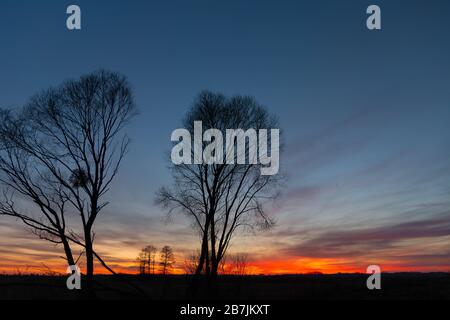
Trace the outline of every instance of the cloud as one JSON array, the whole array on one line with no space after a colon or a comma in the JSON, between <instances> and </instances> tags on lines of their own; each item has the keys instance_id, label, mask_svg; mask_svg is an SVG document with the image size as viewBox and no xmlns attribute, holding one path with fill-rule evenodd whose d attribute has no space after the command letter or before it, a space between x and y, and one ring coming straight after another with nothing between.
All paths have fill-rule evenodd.
<instances>
[{"instance_id":1,"label":"cloud","mask_svg":"<svg viewBox=\"0 0 450 320\"><path fill-rule=\"evenodd\" d=\"M392 225L386 225L368 228L362 228L350 230L333 231L323 232L311 239L298 244L284 249L284 253L291 256L324 258L325 257L349 257L366 256L375 252L386 251L397 248L401 246L401 242L414 239L435 238L450 236L450 221L448 212L446 215L425 220L421 220L409 222L405 222ZM414 253L414 248L411 249L410 255Z\"/></svg>"}]
</instances>

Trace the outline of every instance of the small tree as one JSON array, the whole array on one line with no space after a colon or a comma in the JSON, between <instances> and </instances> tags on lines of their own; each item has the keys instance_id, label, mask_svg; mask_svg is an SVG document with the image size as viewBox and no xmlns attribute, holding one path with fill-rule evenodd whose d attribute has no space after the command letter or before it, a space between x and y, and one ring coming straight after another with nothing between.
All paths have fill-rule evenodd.
<instances>
[{"instance_id":1,"label":"small tree","mask_svg":"<svg viewBox=\"0 0 450 320\"><path fill-rule=\"evenodd\" d=\"M152 246L153 245L149 245L142 249L137 258L137 261L139 269L139 273L143 275L148 274L153 274L155 273L156 255L156 251L157 251L156 247Z\"/></svg>"},{"instance_id":2,"label":"small tree","mask_svg":"<svg viewBox=\"0 0 450 320\"><path fill-rule=\"evenodd\" d=\"M164 246L161 250L160 261L161 269L161 273L164 275L168 274L171 270L173 266L175 263L175 258L173 253L173 249L169 246Z\"/></svg>"},{"instance_id":3,"label":"small tree","mask_svg":"<svg viewBox=\"0 0 450 320\"><path fill-rule=\"evenodd\" d=\"M244 253L240 253L229 256L231 264L230 262L230 274L236 275L239 276L243 276L247 274L248 259L248 255Z\"/></svg>"},{"instance_id":4,"label":"small tree","mask_svg":"<svg viewBox=\"0 0 450 320\"><path fill-rule=\"evenodd\" d=\"M184 270L187 276L188 275L194 275L197 267L200 254L199 251L194 251L192 252L184 258Z\"/></svg>"},{"instance_id":5,"label":"small tree","mask_svg":"<svg viewBox=\"0 0 450 320\"><path fill-rule=\"evenodd\" d=\"M142 250L138 255L136 259L136 263L138 267L139 273L140 275L144 275L146 271L146 263L145 265L146 259L145 254Z\"/></svg>"}]
</instances>

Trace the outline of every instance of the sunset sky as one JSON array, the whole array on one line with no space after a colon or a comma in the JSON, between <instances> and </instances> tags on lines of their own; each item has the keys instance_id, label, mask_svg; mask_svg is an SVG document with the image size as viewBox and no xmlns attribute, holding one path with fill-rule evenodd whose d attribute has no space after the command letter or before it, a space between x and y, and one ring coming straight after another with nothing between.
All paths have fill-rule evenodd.
<instances>
[{"instance_id":1,"label":"sunset sky","mask_svg":"<svg viewBox=\"0 0 450 320\"><path fill-rule=\"evenodd\" d=\"M283 194L268 210L277 223L273 230L256 234L241 233L233 241L231 252L248 252L252 273L363 272L368 265L377 264L385 271L450 271L450 1L375 1L382 10L382 31L370 31L365 28L366 7L374 1L262 1L252 0L190 1L75 1L82 9L82 31L70 32L65 27L67 1L2 0L0 6L0 107L19 107L38 91L101 68L117 71L127 76L133 88L139 113L127 129L132 143L108 198L111 202L95 223L95 247L111 266L122 272L136 272L134 260L141 248L148 244L173 246L177 260L177 270L181 273L184 257L200 245L185 216L176 216L169 222L161 209L154 205L155 190L172 182L164 155L170 150L170 133L177 128L197 93L204 89L253 96L279 118L286 146L280 157L280 169L288 178ZM34 236L17 220L0 216L0 272L40 272L44 264L57 271L65 271L61 249Z\"/></svg>"}]
</instances>

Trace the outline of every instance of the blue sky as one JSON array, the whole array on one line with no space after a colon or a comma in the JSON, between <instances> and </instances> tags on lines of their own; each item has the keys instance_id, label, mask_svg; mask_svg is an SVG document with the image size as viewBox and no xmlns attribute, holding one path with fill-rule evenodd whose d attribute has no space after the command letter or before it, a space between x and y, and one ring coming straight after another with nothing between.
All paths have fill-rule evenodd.
<instances>
[{"instance_id":1,"label":"blue sky","mask_svg":"<svg viewBox=\"0 0 450 320\"><path fill-rule=\"evenodd\" d=\"M155 190L171 182L164 155L170 148L170 132L179 127L182 118L196 94L205 89L231 94L250 94L279 117L286 144L285 153L281 155L281 168L289 177L284 195L271 210L278 221L278 227L268 234L252 236L242 235L234 249L251 251L256 260L265 258L260 249L276 250L288 261L311 258L310 243L326 258L332 256L344 258L346 266L360 266L377 259L393 266L400 256L414 269L429 260L437 270L450 265L449 239L450 147L450 40L450 3L446 1L219 1L15 1L3 0L0 6L0 107L19 107L32 95L42 89L100 68L121 72L130 79L140 113L128 129L133 144L110 194L112 201L99 224L99 245L119 262L131 259L145 242L169 243L183 253L196 245L196 239L181 216L169 224L163 222L163 212L152 204ZM82 31L69 31L65 28L66 6L77 3L82 9ZM375 2L382 9L382 31L370 31L365 28L366 7ZM16 223L0 221L3 232L20 236L25 247L35 241ZM425 235L409 224L417 222L429 223L430 232ZM408 257L412 255L440 255L435 260ZM404 235L400 238L381 232L390 228ZM342 244L341 240L353 235L354 242ZM0 247L7 245L7 240L0 240ZM39 242L40 250L48 244ZM4 255L13 253L3 248Z\"/></svg>"}]
</instances>

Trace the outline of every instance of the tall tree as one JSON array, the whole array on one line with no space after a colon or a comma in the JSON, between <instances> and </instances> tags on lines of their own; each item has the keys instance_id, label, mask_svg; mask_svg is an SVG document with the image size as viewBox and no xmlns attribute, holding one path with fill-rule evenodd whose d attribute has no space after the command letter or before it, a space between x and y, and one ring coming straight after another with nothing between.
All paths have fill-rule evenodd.
<instances>
[{"instance_id":1,"label":"tall tree","mask_svg":"<svg viewBox=\"0 0 450 320\"><path fill-rule=\"evenodd\" d=\"M41 196L57 189L62 198L80 216L82 237L72 233L71 238L83 245L85 251L87 283L91 283L94 272L94 224L99 214L107 204L103 199L117 173L121 162L127 150L129 140L123 132L124 127L135 113L135 107L130 87L125 77L116 73L105 71L98 71L75 80L68 81L56 88L51 88L33 97L21 112L5 112L9 115L2 118L2 144L8 148L25 155L28 165L27 172L36 174L51 186L48 190L35 185L33 187L38 188ZM9 163L1 168L9 177L7 185L18 191L15 187L24 184L8 172L8 165L15 161L5 154L3 163ZM30 197L35 203L36 197ZM38 225L32 225L38 231ZM48 234L48 230L43 230Z\"/></svg>"},{"instance_id":2,"label":"tall tree","mask_svg":"<svg viewBox=\"0 0 450 320\"><path fill-rule=\"evenodd\" d=\"M267 110L250 97L242 96L235 96L228 98L221 94L206 91L199 94L183 122L184 126L190 133L191 137L195 136L194 121L202 121L203 130L218 129L225 137L227 129L242 129L246 143L242 149L234 138L230 146L224 145L223 154L229 156L234 160L232 164L226 162L209 164L204 161L199 164L171 164L174 183L173 188L161 188L157 195L157 202L169 212L180 211L191 218L196 231L200 233L201 241L200 255L196 271L197 276L203 271L214 279L217 274L220 263L224 257L237 230L241 229L254 230L271 228L275 222L266 214L264 205L278 195L281 175L261 175L263 164L251 160L255 155L252 151L256 143L250 134L262 129L279 128L276 118L270 115ZM259 148L259 155L267 155L271 143L270 138L265 151ZM243 156L247 157L247 162L238 161L238 157ZM203 142L203 149L211 142ZM196 152L192 151L191 157L195 157Z\"/></svg>"},{"instance_id":3,"label":"tall tree","mask_svg":"<svg viewBox=\"0 0 450 320\"><path fill-rule=\"evenodd\" d=\"M164 276L165 275L170 272L170 271L175 263L175 257L173 251L173 249L169 246L165 246L161 249L160 258L161 272Z\"/></svg>"}]
</instances>

